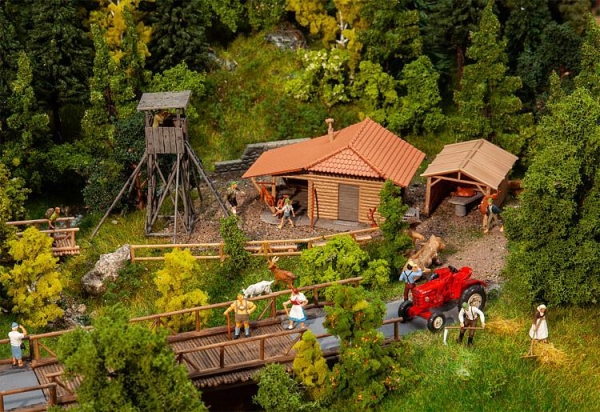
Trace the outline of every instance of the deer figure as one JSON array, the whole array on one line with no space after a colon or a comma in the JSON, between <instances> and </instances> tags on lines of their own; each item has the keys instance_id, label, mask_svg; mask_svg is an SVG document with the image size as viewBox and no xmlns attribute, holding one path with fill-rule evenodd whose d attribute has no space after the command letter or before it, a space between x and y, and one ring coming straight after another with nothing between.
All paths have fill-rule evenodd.
<instances>
[{"instance_id":1,"label":"deer figure","mask_svg":"<svg viewBox=\"0 0 600 412\"><path fill-rule=\"evenodd\" d=\"M276 263L280 258L276 256L271 259L268 259L268 268L273 274L275 278L275 284L278 284L280 282L287 284L290 289L293 287L293 282L296 278L296 275L289 271L280 269L277 267Z\"/></svg>"}]
</instances>

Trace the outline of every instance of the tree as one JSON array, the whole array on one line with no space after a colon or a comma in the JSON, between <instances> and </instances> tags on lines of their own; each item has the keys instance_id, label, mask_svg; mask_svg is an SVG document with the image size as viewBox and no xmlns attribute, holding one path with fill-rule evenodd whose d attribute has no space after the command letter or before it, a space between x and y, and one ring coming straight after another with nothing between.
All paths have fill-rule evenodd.
<instances>
[{"instance_id":1,"label":"tree","mask_svg":"<svg viewBox=\"0 0 600 412\"><path fill-rule=\"evenodd\" d=\"M5 224L7 221L16 220L25 216L25 211L24 204L30 191L25 186L24 180L20 178L11 178L11 174L4 164L0 163L0 261L8 260L7 258L8 254L6 250L8 246L7 242L16 232L16 228Z\"/></svg>"},{"instance_id":2,"label":"tree","mask_svg":"<svg viewBox=\"0 0 600 412\"><path fill-rule=\"evenodd\" d=\"M400 99L396 108L390 116L389 125L392 130L407 131L418 134L425 130L430 133L442 127L446 123L440 107L441 98L438 85L439 75L430 60L427 56L421 56L414 61L405 65L402 71L402 78L399 85L407 92Z\"/></svg>"},{"instance_id":3,"label":"tree","mask_svg":"<svg viewBox=\"0 0 600 412\"><path fill-rule=\"evenodd\" d=\"M301 259L303 270L303 274L300 280L302 286L336 281L359 276L363 277L362 283L377 288L385 287L389 280L389 267L387 261L381 259L371 261L368 253L361 249L359 245L349 236L341 236L333 239L322 247L308 249L302 252Z\"/></svg>"},{"instance_id":4,"label":"tree","mask_svg":"<svg viewBox=\"0 0 600 412\"><path fill-rule=\"evenodd\" d=\"M399 100L396 88L398 82L391 76L383 71L383 68L378 64L365 60L360 62L358 71L350 88L351 95L362 108L361 117L368 117L379 123L388 124L388 117L392 116L396 109Z\"/></svg>"},{"instance_id":5,"label":"tree","mask_svg":"<svg viewBox=\"0 0 600 412\"><path fill-rule=\"evenodd\" d=\"M9 253L16 262L11 270L4 270L0 272L0 280L14 304L13 311L21 315L24 323L33 327L42 327L62 316L64 311L58 306L62 286L57 268L58 259L53 257L51 249L53 239L46 234L41 232L34 227L30 227L24 231L21 238L17 240L12 240L8 242L10 248Z\"/></svg>"},{"instance_id":6,"label":"tree","mask_svg":"<svg viewBox=\"0 0 600 412\"><path fill-rule=\"evenodd\" d=\"M245 234L238 225L239 217L233 214L228 217L220 219L220 224L219 231L224 242L224 253L228 256L221 268L222 271L228 278L233 279L235 274L237 274L248 266L250 258L249 252L244 249L245 244L248 240Z\"/></svg>"},{"instance_id":7,"label":"tree","mask_svg":"<svg viewBox=\"0 0 600 412\"><path fill-rule=\"evenodd\" d=\"M454 100L457 105L459 117L455 119L454 130L462 140L467 140L482 137L496 143L514 153L520 153L524 145L524 141L520 136L521 131L532 124L533 120L530 114L521 114L521 100L514 93L522 87L521 78L506 75L507 69L506 40L500 38L500 24L493 11L494 0L490 0L482 15L479 30L472 35L472 44L467 50L467 56L475 62L465 66L461 89L454 92Z\"/></svg>"},{"instance_id":8,"label":"tree","mask_svg":"<svg viewBox=\"0 0 600 412\"><path fill-rule=\"evenodd\" d=\"M408 223L404 222L403 218L408 208L403 202L400 189L391 180L387 180L380 193L380 203L379 212L384 220L379 224L384 238L384 242L381 246L381 256L389 262L389 266L397 272L403 267L406 261L403 252L412 248L412 241L407 232L408 227Z\"/></svg>"},{"instance_id":9,"label":"tree","mask_svg":"<svg viewBox=\"0 0 600 412\"><path fill-rule=\"evenodd\" d=\"M402 344L383 347L384 335L376 329L382 325L386 307L380 299L366 300L364 289L337 285L333 287L334 292L333 307L326 307L326 317L324 325L329 332L339 337L341 341L340 360L334 367L330 378L332 397L336 410L348 410L355 411L373 408L384 396L386 392L408 387L416 381L415 374L405 367L408 348Z\"/></svg>"},{"instance_id":10,"label":"tree","mask_svg":"<svg viewBox=\"0 0 600 412\"><path fill-rule=\"evenodd\" d=\"M293 348L296 352L292 366L297 382L303 386L312 400L317 401L323 400L327 393L328 381L330 372L326 360L323 356L321 348L317 341L316 337L312 331L309 330L303 334L301 339L295 344Z\"/></svg>"},{"instance_id":11,"label":"tree","mask_svg":"<svg viewBox=\"0 0 600 412\"><path fill-rule=\"evenodd\" d=\"M62 140L61 120L60 111L63 106L69 104L82 104L86 101L88 93L87 79L90 73L90 62L92 54L91 44L81 24L82 20L78 14L75 0L32 0L32 28L28 35L27 46L35 75L34 82L36 93L44 107L52 113L51 121L57 142Z\"/></svg>"},{"instance_id":12,"label":"tree","mask_svg":"<svg viewBox=\"0 0 600 412\"><path fill-rule=\"evenodd\" d=\"M176 249L173 252L165 254L164 259L165 263L164 268L156 272L154 282L161 296L156 302L157 309L161 312L170 312L193 307L207 305L209 301L208 295L200 289L195 288L191 291L189 286L191 282L198 273L199 268L195 258L191 254L188 249L183 251ZM176 331L178 331L193 323L195 319L194 314L190 314L173 317L168 321L169 327ZM201 324L205 324L208 319L208 312L200 313L200 320Z\"/></svg>"},{"instance_id":13,"label":"tree","mask_svg":"<svg viewBox=\"0 0 600 412\"><path fill-rule=\"evenodd\" d=\"M8 135L8 139L2 147L2 162L12 170L13 176L25 179L28 183L30 189L37 191L41 190L42 183L49 180L41 171L48 171L46 153L50 145L49 122L48 116L39 109L32 85L33 75L29 59L25 52L21 52L19 56L17 77L12 84L12 93L8 103L11 113L7 121L8 126L11 131Z\"/></svg>"},{"instance_id":14,"label":"tree","mask_svg":"<svg viewBox=\"0 0 600 412\"><path fill-rule=\"evenodd\" d=\"M581 49L581 57L580 70L575 79L575 87L587 89L596 99L600 99L600 84L598 84L600 69L600 30L594 18L589 14L587 17L585 35Z\"/></svg>"},{"instance_id":15,"label":"tree","mask_svg":"<svg viewBox=\"0 0 600 412\"><path fill-rule=\"evenodd\" d=\"M287 0L251 0L247 2L247 9L248 19L252 29L256 31L263 30L269 30L274 28L285 17Z\"/></svg>"},{"instance_id":16,"label":"tree","mask_svg":"<svg viewBox=\"0 0 600 412\"><path fill-rule=\"evenodd\" d=\"M372 0L365 2L360 11L362 17L366 23L366 27L358 32L358 38L364 45L364 57L372 62L379 63L389 73L393 75L407 62L421 55L422 43L419 27L419 14L417 10L408 10L404 0Z\"/></svg>"},{"instance_id":17,"label":"tree","mask_svg":"<svg viewBox=\"0 0 600 412\"><path fill-rule=\"evenodd\" d=\"M298 55L302 61L304 69L285 84L285 91L300 101L309 101L315 99L319 99L327 108L329 112L334 105L349 101L347 87L350 70L348 64L349 56L347 52L341 49L310 51L299 49Z\"/></svg>"},{"instance_id":18,"label":"tree","mask_svg":"<svg viewBox=\"0 0 600 412\"><path fill-rule=\"evenodd\" d=\"M429 52L438 51L441 55L450 51L454 53L454 59L456 66L456 88L463 88L461 86L466 49L469 42L470 33L476 31L482 11L487 3L487 0L441 0L434 3L427 15L423 29L423 35L424 49Z\"/></svg>"},{"instance_id":19,"label":"tree","mask_svg":"<svg viewBox=\"0 0 600 412\"><path fill-rule=\"evenodd\" d=\"M539 126L537 151L523 181L524 191L520 198L520 207L506 211L506 233L509 240L509 254L506 273L513 274L511 281L527 292L527 298L533 302L543 301L550 305L567 304L583 305L597 302L597 297L600 292L600 277L597 269L600 263L600 225L597 211L600 206L600 171L596 161L600 153L600 104L587 90L579 88L573 94L553 96L548 103L548 115L543 117ZM552 77L553 90L559 90L560 80L556 74Z\"/></svg>"},{"instance_id":20,"label":"tree","mask_svg":"<svg viewBox=\"0 0 600 412\"><path fill-rule=\"evenodd\" d=\"M314 411L316 406L314 403L305 403L302 399L302 391L299 385L287 373L283 365L271 363L267 365L263 368L254 376L254 380L258 382L258 389L257 394L253 396L253 403L259 405L267 412L290 411Z\"/></svg>"},{"instance_id":21,"label":"tree","mask_svg":"<svg viewBox=\"0 0 600 412\"><path fill-rule=\"evenodd\" d=\"M98 412L109 411L208 411L200 399L200 393L188 378L185 366L176 364L174 355L166 340L167 330L152 331L143 325L129 323L126 309L120 306L108 308L106 315L94 319L92 330L77 329L61 336L58 346L57 354L60 361L64 363L67 376L81 378L80 384L77 390L78 404L73 410L86 411L93 410Z\"/></svg>"},{"instance_id":22,"label":"tree","mask_svg":"<svg viewBox=\"0 0 600 412\"><path fill-rule=\"evenodd\" d=\"M11 92L11 84L16 74L17 68L15 62L17 60L16 56L19 46L17 34L15 28L10 19L5 12L4 7L0 7L0 131L4 130L6 125L6 119L9 115L7 102ZM3 142L3 140L0 136L0 149Z\"/></svg>"},{"instance_id":23,"label":"tree","mask_svg":"<svg viewBox=\"0 0 600 412\"><path fill-rule=\"evenodd\" d=\"M152 40L149 46L150 54L149 63L155 72L162 72L184 62L191 70L200 71L206 67L208 46L206 32L206 28L211 26L210 15L210 10L205 0L172 0L158 2L156 11L152 13L152 18L155 22L153 28Z\"/></svg>"}]
</instances>

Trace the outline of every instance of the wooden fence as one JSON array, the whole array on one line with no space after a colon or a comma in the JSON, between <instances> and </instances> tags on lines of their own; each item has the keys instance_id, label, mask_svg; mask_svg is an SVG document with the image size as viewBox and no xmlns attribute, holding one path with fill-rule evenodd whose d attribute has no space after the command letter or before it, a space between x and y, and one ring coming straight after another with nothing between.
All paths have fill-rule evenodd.
<instances>
[{"instance_id":1,"label":"wooden fence","mask_svg":"<svg viewBox=\"0 0 600 412\"><path fill-rule=\"evenodd\" d=\"M246 243L244 248L253 256L260 256L264 257L277 256L295 256L300 255L302 249L308 249L325 245L328 241L336 237L347 235L350 236L359 243L367 242L380 235L380 229L377 227L373 227L354 231L302 239L270 240L250 241ZM194 243L192 244L164 244L130 245L131 257L131 262L146 261L157 261L164 260L164 252L159 256L139 256L139 251L143 250L160 251L176 249L189 249L195 258L201 260L218 260L223 261L228 257L224 252L224 243Z\"/></svg>"}]
</instances>

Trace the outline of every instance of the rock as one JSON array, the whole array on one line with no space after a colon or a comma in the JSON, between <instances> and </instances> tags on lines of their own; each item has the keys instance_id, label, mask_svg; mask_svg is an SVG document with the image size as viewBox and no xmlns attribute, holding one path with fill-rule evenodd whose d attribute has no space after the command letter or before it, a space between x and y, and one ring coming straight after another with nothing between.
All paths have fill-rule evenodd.
<instances>
[{"instance_id":1,"label":"rock","mask_svg":"<svg viewBox=\"0 0 600 412\"><path fill-rule=\"evenodd\" d=\"M82 285L85 291L95 296L100 295L106 291L106 279L115 281L118 276L118 271L124 266L126 261L130 259L130 250L129 245L125 245L112 253L101 255L100 258L93 269L85 274L82 279Z\"/></svg>"},{"instance_id":2,"label":"rock","mask_svg":"<svg viewBox=\"0 0 600 412\"><path fill-rule=\"evenodd\" d=\"M265 40L274 44L281 49L288 49L295 50L299 48L306 48L306 40L302 32L298 29L288 28L269 33L265 36Z\"/></svg>"}]
</instances>

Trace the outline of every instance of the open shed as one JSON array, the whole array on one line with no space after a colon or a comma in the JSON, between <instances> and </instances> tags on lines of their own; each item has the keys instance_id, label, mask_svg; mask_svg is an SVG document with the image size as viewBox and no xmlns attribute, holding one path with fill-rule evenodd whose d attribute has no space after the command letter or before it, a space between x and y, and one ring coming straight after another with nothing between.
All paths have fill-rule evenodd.
<instances>
[{"instance_id":1,"label":"open shed","mask_svg":"<svg viewBox=\"0 0 600 412\"><path fill-rule=\"evenodd\" d=\"M386 180L389 179L402 188L408 186L425 156L425 154L369 118L340 130L334 132L332 119L328 119L329 129L326 135L264 152L246 172L242 178L252 178L256 185L256 178L265 176L278 177L293 183L296 189L307 190L307 203L306 208L311 221L318 218L369 223L369 209L378 208L380 201L379 194Z\"/></svg>"},{"instance_id":2,"label":"open shed","mask_svg":"<svg viewBox=\"0 0 600 412\"><path fill-rule=\"evenodd\" d=\"M497 204L502 204L508 190L508 176L518 157L495 145L483 139L469 141L447 145L442 150L421 176L427 177L427 186L423 213L428 216L450 192L455 191L457 187L472 188L484 195L498 193Z\"/></svg>"}]
</instances>

